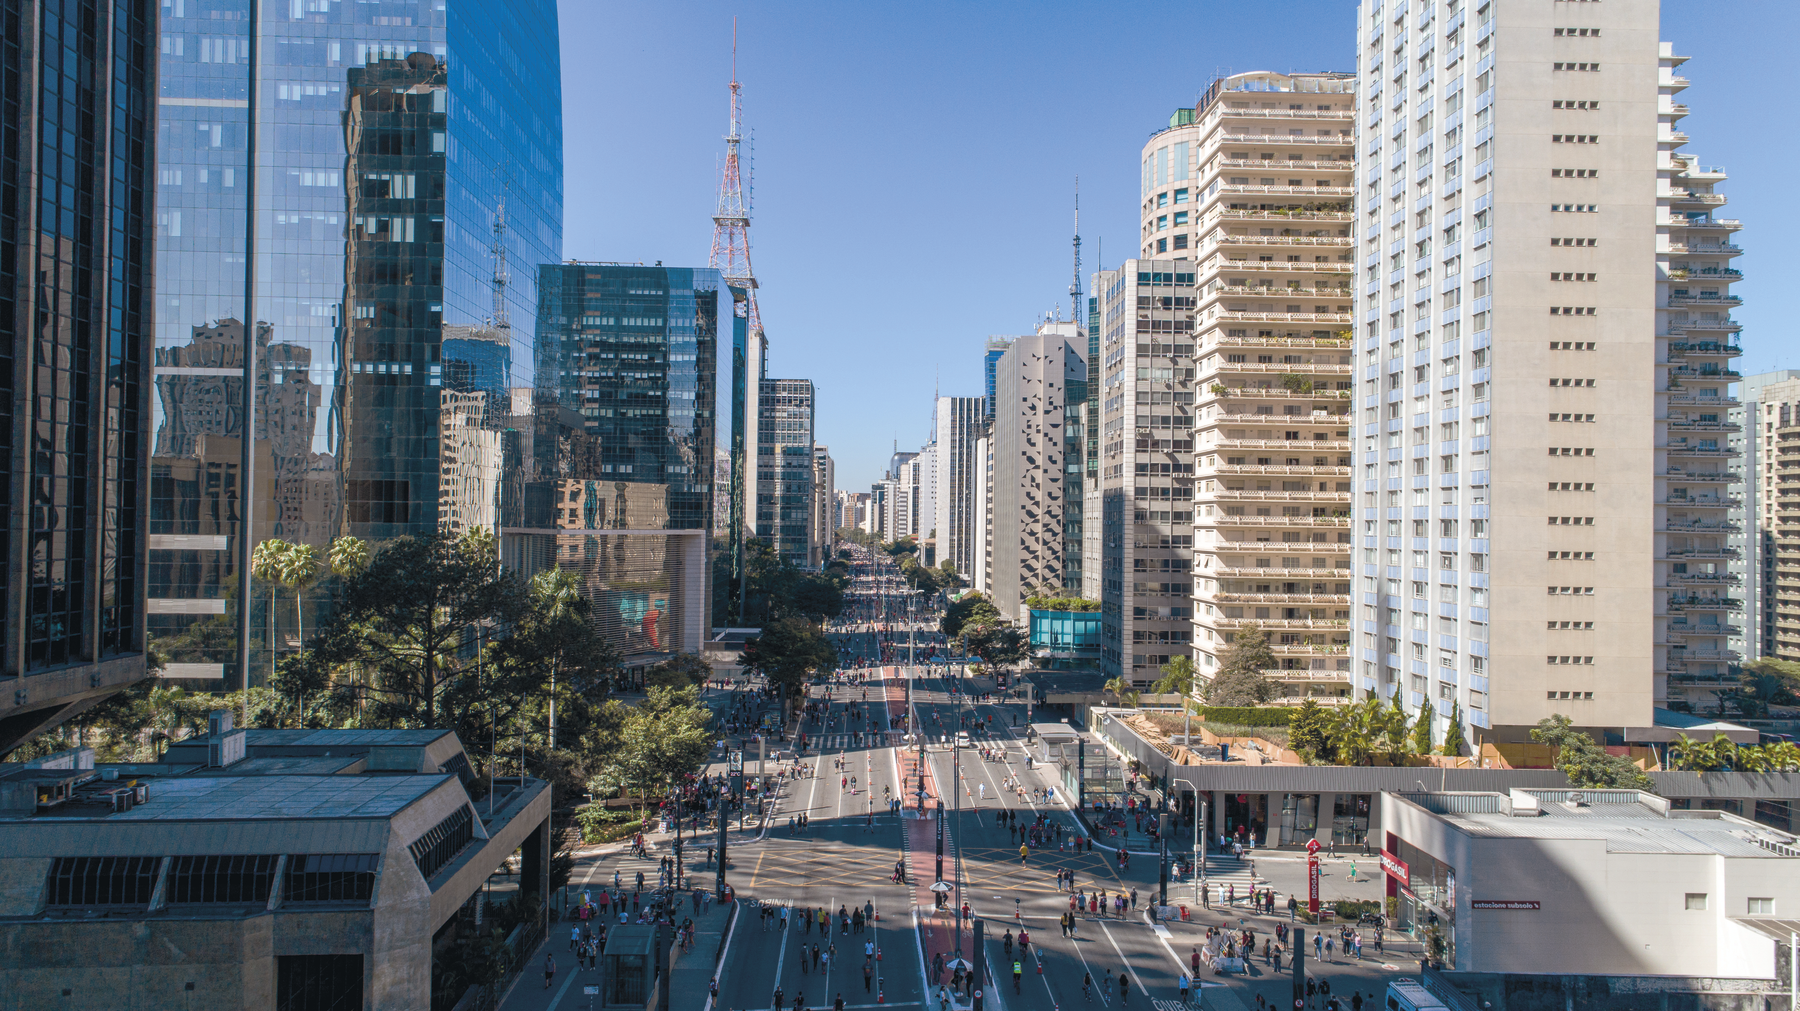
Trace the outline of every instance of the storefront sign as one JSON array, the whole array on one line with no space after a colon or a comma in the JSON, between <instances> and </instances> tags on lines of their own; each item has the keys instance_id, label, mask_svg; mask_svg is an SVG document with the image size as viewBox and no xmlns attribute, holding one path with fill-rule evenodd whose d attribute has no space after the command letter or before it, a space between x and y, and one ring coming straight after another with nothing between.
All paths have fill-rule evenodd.
<instances>
[{"instance_id":1,"label":"storefront sign","mask_svg":"<svg viewBox=\"0 0 1800 1011\"><path fill-rule=\"evenodd\" d=\"M1383 871L1389 876L1395 878L1402 887L1410 887L1410 875L1408 865L1388 850L1381 851L1381 863Z\"/></svg>"},{"instance_id":2,"label":"storefront sign","mask_svg":"<svg viewBox=\"0 0 1800 1011\"><path fill-rule=\"evenodd\" d=\"M1320 904L1320 881L1321 871L1319 858L1314 854L1308 858L1309 889L1308 912L1316 916L1319 912Z\"/></svg>"},{"instance_id":3,"label":"storefront sign","mask_svg":"<svg viewBox=\"0 0 1800 1011\"><path fill-rule=\"evenodd\" d=\"M1534 911L1542 909L1540 901L1534 900L1484 900L1476 899L1471 902L1472 908L1479 910L1485 909L1494 910L1529 910Z\"/></svg>"}]
</instances>

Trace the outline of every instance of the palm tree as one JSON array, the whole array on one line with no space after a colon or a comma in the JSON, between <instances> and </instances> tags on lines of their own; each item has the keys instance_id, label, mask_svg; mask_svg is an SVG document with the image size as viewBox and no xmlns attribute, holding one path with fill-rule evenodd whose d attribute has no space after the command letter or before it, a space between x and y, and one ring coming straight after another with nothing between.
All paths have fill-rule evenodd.
<instances>
[{"instance_id":1,"label":"palm tree","mask_svg":"<svg viewBox=\"0 0 1800 1011\"><path fill-rule=\"evenodd\" d=\"M582 599L580 576L575 570L558 567L534 575L531 581L531 595L544 604L546 617L554 621L560 621L575 615ZM549 670L548 720L548 747L554 751L556 744L556 664L551 664Z\"/></svg>"},{"instance_id":2,"label":"palm tree","mask_svg":"<svg viewBox=\"0 0 1800 1011\"><path fill-rule=\"evenodd\" d=\"M1103 687L1104 691L1114 694L1123 705L1130 707L1137 706L1141 693L1131 688L1129 683L1122 677L1116 677L1107 681Z\"/></svg>"},{"instance_id":3,"label":"palm tree","mask_svg":"<svg viewBox=\"0 0 1800 1011\"><path fill-rule=\"evenodd\" d=\"M1739 748L1725 733L1718 733L1712 741L1704 742L1694 741L1685 734L1680 735L1669 747L1671 763L1677 769L1691 771L1714 771L1731 770L1738 765Z\"/></svg>"},{"instance_id":4,"label":"palm tree","mask_svg":"<svg viewBox=\"0 0 1800 1011\"><path fill-rule=\"evenodd\" d=\"M304 592L321 577L322 571L318 548L310 544L291 544L281 556L278 565L280 582L294 591L296 607L297 637L300 649L305 649L303 607ZM304 727L304 692L296 701L296 727Z\"/></svg>"},{"instance_id":5,"label":"palm tree","mask_svg":"<svg viewBox=\"0 0 1800 1011\"><path fill-rule=\"evenodd\" d=\"M182 716L180 705L186 694L185 690L178 686L165 687L157 686L150 690L148 701L152 716L152 727L160 725L160 729L153 730L151 738L153 754L157 754L156 743L159 734L164 741L172 740L174 732L179 726Z\"/></svg>"},{"instance_id":6,"label":"palm tree","mask_svg":"<svg viewBox=\"0 0 1800 1011\"><path fill-rule=\"evenodd\" d=\"M269 641L271 668L270 678L272 682L275 672L276 649L275 640L275 606L277 589L283 580L285 553L293 546L288 542L278 538L269 538L259 542L253 550L251 561L251 575L268 583L271 596L269 612Z\"/></svg>"},{"instance_id":7,"label":"palm tree","mask_svg":"<svg viewBox=\"0 0 1800 1011\"><path fill-rule=\"evenodd\" d=\"M345 535L333 540L328 549L328 563L332 572L342 579L367 570L371 560L370 552L365 542L361 538Z\"/></svg>"}]
</instances>

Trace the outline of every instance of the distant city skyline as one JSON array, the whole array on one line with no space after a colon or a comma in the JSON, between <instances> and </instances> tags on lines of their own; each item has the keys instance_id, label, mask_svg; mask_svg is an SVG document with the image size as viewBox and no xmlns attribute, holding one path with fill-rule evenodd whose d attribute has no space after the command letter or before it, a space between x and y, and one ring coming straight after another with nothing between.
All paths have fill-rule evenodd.
<instances>
[{"instance_id":1,"label":"distant city skyline","mask_svg":"<svg viewBox=\"0 0 1800 1011\"><path fill-rule=\"evenodd\" d=\"M770 375L807 375L818 387L818 438L831 444L841 489L863 490L880 477L894 448L917 450L929 440L934 377L941 395L980 396L985 338L1029 333L1047 311L1067 313L1074 178L1082 178L1083 278L1136 252L1136 164L1143 139L1220 74L1253 70L1355 70L1353 4L1308 0L1272 10L1228 6L1186 12L1192 38L1211 41L1150 59L1141 41L1167 30L1167 13L1154 9L1106 11L1055 2L1022 20L1007 11L929 3L904 9L798 3L762 11L709 2L670 8L561 3L567 164L565 256L704 266L727 124L732 15L740 14L738 72L754 149L755 259L771 349ZM1768 127L1756 105L1740 101L1766 67L1778 65L1777 42L1800 28L1800 7L1768 2L1735 8L1764 29L1749 37L1723 31L1709 8L1665 6L1661 35L1694 61L1690 152L1731 171L1732 201L1756 250L1743 289L1744 373L1800 366L1800 347L1778 322L1775 283L1787 245L1752 239L1777 234L1800 217L1785 198L1783 169L1800 141ZM965 266L970 253L984 254L980 272Z\"/></svg>"}]
</instances>

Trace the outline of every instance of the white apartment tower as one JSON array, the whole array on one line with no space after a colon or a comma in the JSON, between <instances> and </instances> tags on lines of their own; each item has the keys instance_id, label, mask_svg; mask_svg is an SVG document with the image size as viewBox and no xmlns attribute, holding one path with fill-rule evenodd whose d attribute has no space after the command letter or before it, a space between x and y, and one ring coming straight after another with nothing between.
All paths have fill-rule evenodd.
<instances>
[{"instance_id":1,"label":"white apartment tower","mask_svg":"<svg viewBox=\"0 0 1800 1011\"><path fill-rule=\"evenodd\" d=\"M1724 315L1690 308L1675 295L1674 259L1702 270L1694 246L1720 247L1734 226L1701 221L1707 208L1688 199L1690 164L1679 152L1676 58L1657 39L1657 0L1389 0L1360 6L1356 316L1354 662L1357 688L1395 695L1409 712L1432 700L1441 730L1454 706L1473 739L1521 740L1539 719L1559 713L1596 730L1650 727L1675 675L1725 660L1723 644L1695 626L1723 626L1733 606L1724 558L1729 476L1711 455L1729 432L1727 377L1698 367L1736 353Z\"/></svg>"},{"instance_id":2,"label":"white apartment tower","mask_svg":"<svg viewBox=\"0 0 1800 1011\"><path fill-rule=\"evenodd\" d=\"M1070 589L1070 513L1080 509L1078 472L1071 482L1066 461L1081 459L1079 413L1071 409L1071 394L1085 391L1087 367L1076 335L1065 335L1045 326L1037 334L1016 338L996 365L996 395L991 432L991 474L989 490L992 527L988 549L986 585L996 608L1010 619L1023 617L1022 600L1043 589L1058 594ZM1079 560L1079 536L1075 535L1073 556ZM1072 589L1079 590L1079 574Z\"/></svg>"},{"instance_id":3,"label":"white apartment tower","mask_svg":"<svg viewBox=\"0 0 1800 1011\"><path fill-rule=\"evenodd\" d=\"M1780 370L1742 377L1734 420L1743 426L1735 461L1744 474L1744 505L1732 515L1734 556L1730 561L1743 578L1744 630L1731 643L1748 660L1775 656L1776 557L1776 532L1779 496L1779 430L1800 418L1800 370Z\"/></svg>"},{"instance_id":4,"label":"white apartment tower","mask_svg":"<svg viewBox=\"0 0 1800 1011\"><path fill-rule=\"evenodd\" d=\"M977 441L985 428L985 409L982 397L940 397L935 401L934 424L934 441L937 448L933 478L935 515L932 524L936 532L938 564L948 561L964 579L971 579L977 568L977 489L981 476L977 455Z\"/></svg>"}]
</instances>

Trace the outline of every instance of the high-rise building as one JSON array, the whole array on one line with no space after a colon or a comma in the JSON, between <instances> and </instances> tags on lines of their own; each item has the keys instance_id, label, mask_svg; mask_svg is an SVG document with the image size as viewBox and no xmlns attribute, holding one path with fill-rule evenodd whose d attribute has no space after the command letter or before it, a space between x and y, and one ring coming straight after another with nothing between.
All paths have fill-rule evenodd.
<instances>
[{"instance_id":1,"label":"high-rise building","mask_svg":"<svg viewBox=\"0 0 1800 1011\"><path fill-rule=\"evenodd\" d=\"M500 524L513 389L538 385L536 264L560 261L561 210L560 85L555 7L547 1L457 0L391 17L341 3L264 7L254 21L247 0L189 1L162 9L156 228L156 394L151 471L149 629L172 660L166 675L200 680L202 687L240 686L239 630L252 638L251 671L267 670L268 648L291 648L282 611L273 643L264 641L266 614L242 615L235 594L246 546L271 536L322 547L343 534L378 542L400 535ZM247 343L257 408L249 433L240 408ZM239 529L247 504L255 523Z\"/></svg>"},{"instance_id":2,"label":"high-rise building","mask_svg":"<svg viewBox=\"0 0 1800 1011\"><path fill-rule=\"evenodd\" d=\"M994 336L987 339L983 358L984 380L984 403L987 417L991 418L994 412L994 403L996 392L996 370L999 362L1014 338Z\"/></svg>"},{"instance_id":3,"label":"high-rise building","mask_svg":"<svg viewBox=\"0 0 1800 1011\"><path fill-rule=\"evenodd\" d=\"M1658 377L1656 419L1667 427L1659 435L1659 518L1665 526L1656 563L1657 601L1663 617L1657 704L1697 711L1715 708L1720 695L1736 693L1743 656L1744 584L1741 537L1743 471L1732 468L1744 449L1743 413L1731 385L1740 377L1731 368L1739 328L1729 310L1742 303L1729 286L1742 276L1732 265L1737 248L1725 249L1741 222L1719 215L1726 201L1723 169L1699 165L1696 156L1678 151L1687 138L1678 127L1688 108L1673 98L1687 83L1674 74L1684 59L1662 44L1658 85L1658 145L1667 158L1660 159L1656 224L1659 231L1657 333L1667 371Z\"/></svg>"},{"instance_id":4,"label":"high-rise building","mask_svg":"<svg viewBox=\"0 0 1800 1011\"><path fill-rule=\"evenodd\" d=\"M1739 606L1726 565L1730 376L1700 373L1737 353L1728 314L1699 306L1682 273L1725 265L1733 222L1711 214L1723 196L1695 193L1715 180L1680 153L1679 57L1656 39L1657 0L1611 4L1490 0L1418 14L1404 5L1366 3L1359 8L1358 239L1354 644L1356 687L1397 695L1405 709L1459 707L1473 742L1521 740L1540 719L1562 713L1582 727L1610 730L1651 727L1657 706L1686 704L1727 672L1726 629Z\"/></svg>"},{"instance_id":5,"label":"high-rise building","mask_svg":"<svg viewBox=\"0 0 1800 1011\"><path fill-rule=\"evenodd\" d=\"M149 506L143 474L149 449L142 403L148 394L152 216L156 8L145 0L8 0L0 58L6 98L0 105L0 349L0 405L8 468L0 489L8 521L0 530L0 554L6 561L0 596L0 754L145 675L145 584Z\"/></svg>"},{"instance_id":6,"label":"high-rise building","mask_svg":"<svg viewBox=\"0 0 1800 1011\"><path fill-rule=\"evenodd\" d=\"M731 381L721 381L720 325L743 327L732 306L746 296L712 269L572 262L538 266L537 344L542 376L555 382L537 389L538 401L553 404L574 431L560 434L535 454L516 519L505 528L506 558L528 572L559 565L580 573L597 627L627 657L674 651L697 652L720 605L725 581L713 566L714 483L731 475L715 473L720 409Z\"/></svg>"},{"instance_id":7,"label":"high-rise building","mask_svg":"<svg viewBox=\"0 0 1800 1011\"><path fill-rule=\"evenodd\" d=\"M1082 480L1083 518L1081 542L1082 576L1080 595L1089 600L1101 600L1102 546L1102 484L1100 475L1101 387L1101 298L1096 291L1087 298L1087 314L1085 326L1087 377L1081 413L1083 439Z\"/></svg>"},{"instance_id":8,"label":"high-rise building","mask_svg":"<svg viewBox=\"0 0 1800 1011\"><path fill-rule=\"evenodd\" d=\"M1188 578L1183 563L1192 561L1192 655L1201 684L1217 671L1238 631L1254 625L1268 636L1278 667L1266 672L1285 702L1349 700L1349 420L1353 158L1354 75L1249 73L1220 78L1144 146L1140 211L1144 251L1168 247L1169 271L1137 265L1136 277L1111 275L1102 290L1116 297L1109 335L1123 358L1135 357L1136 436L1121 483L1132 482L1133 578L1154 598ZM1180 604L1135 599L1128 613L1132 662L1120 670L1133 681L1153 680L1169 658L1190 653ZM1192 529L1175 518L1187 515L1191 494Z\"/></svg>"},{"instance_id":9,"label":"high-rise building","mask_svg":"<svg viewBox=\"0 0 1800 1011\"><path fill-rule=\"evenodd\" d=\"M1774 577L1774 603L1770 610L1772 648L1767 655L1790 662L1800 662L1800 408L1785 407L1774 432L1775 478L1776 502L1770 547Z\"/></svg>"},{"instance_id":10,"label":"high-rise building","mask_svg":"<svg viewBox=\"0 0 1800 1011\"><path fill-rule=\"evenodd\" d=\"M976 444L985 425L984 398L939 396L935 404L935 473L932 477L937 560L939 564L949 563L965 579L970 578L978 566L975 548L978 518L975 512L979 477Z\"/></svg>"},{"instance_id":11,"label":"high-rise building","mask_svg":"<svg viewBox=\"0 0 1800 1011\"><path fill-rule=\"evenodd\" d=\"M810 523L812 540L809 567L821 568L828 560L839 524L835 485L835 465L827 446L815 445L813 458L814 468L813 508L814 514Z\"/></svg>"},{"instance_id":12,"label":"high-rise building","mask_svg":"<svg viewBox=\"0 0 1800 1011\"><path fill-rule=\"evenodd\" d=\"M1100 294L1101 352L1100 514L1088 521L1101 527L1101 669L1110 676L1123 677L1141 687L1161 676L1159 668L1173 657L1190 654L1193 629L1195 375L1197 370L1193 333L1198 293L1193 261L1128 259L1118 268L1095 273L1092 289ZM1231 534L1248 521L1233 517ZM1160 184L1169 193L1166 168Z\"/></svg>"},{"instance_id":13,"label":"high-rise building","mask_svg":"<svg viewBox=\"0 0 1800 1011\"><path fill-rule=\"evenodd\" d=\"M1800 417L1800 370L1780 370L1743 377L1739 385L1740 405L1732 411L1733 421L1742 427L1739 444L1731 457L1744 476L1744 502L1732 510L1730 546L1735 554L1727 560L1742 579L1744 628L1730 640L1730 647L1748 660L1775 655L1776 569L1776 524L1779 502L1779 446L1776 430Z\"/></svg>"},{"instance_id":14,"label":"high-rise building","mask_svg":"<svg viewBox=\"0 0 1800 1011\"><path fill-rule=\"evenodd\" d=\"M1065 460L1079 456L1079 428L1070 435L1070 396L1079 400L1085 390L1087 367L1074 333L1057 332L1074 328L1045 326L1038 334L1015 338L996 367L996 401L991 424L990 533L986 583L995 607L1010 620L1023 619L1023 599L1044 589L1059 594L1070 588L1068 565L1071 554L1079 558L1079 533L1070 544L1069 513L1080 501L1070 502Z\"/></svg>"},{"instance_id":15,"label":"high-rise building","mask_svg":"<svg viewBox=\"0 0 1800 1011\"><path fill-rule=\"evenodd\" d=\"M758 419L756 506L756 535L767 541L780 556L798 567L810 565L814 454L814 390L810 379L764 379L761 383Z\"/></svg>"}]
</instances>

